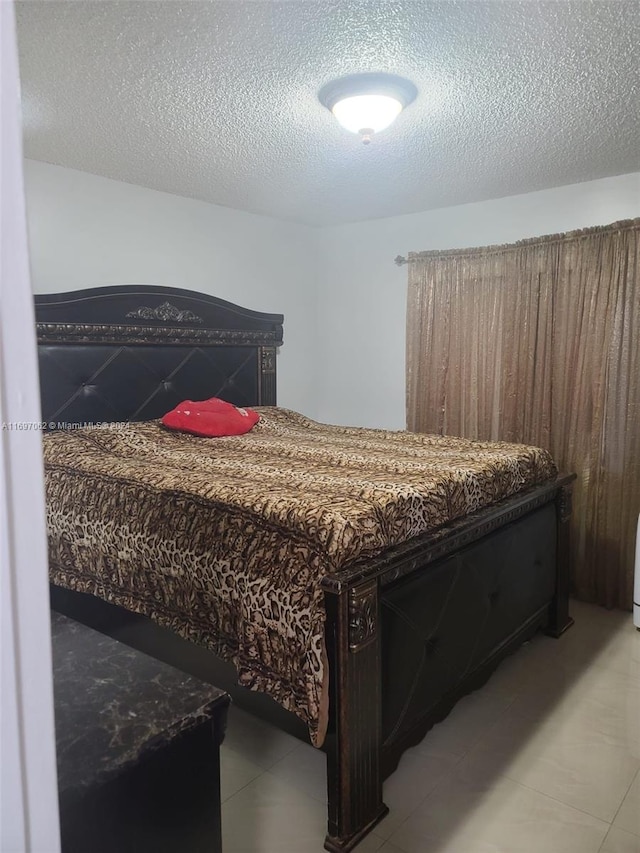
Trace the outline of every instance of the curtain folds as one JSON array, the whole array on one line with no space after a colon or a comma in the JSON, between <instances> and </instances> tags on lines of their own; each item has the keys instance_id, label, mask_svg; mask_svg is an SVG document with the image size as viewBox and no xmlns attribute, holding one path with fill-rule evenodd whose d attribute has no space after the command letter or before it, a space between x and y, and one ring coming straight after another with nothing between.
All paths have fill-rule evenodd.
<instances>
[{"instance_id":1,"label":"curtain folds","mask_svg":"<svg viewBox=\"0 0 640 853\"><path fill-rule=\"evenodd\" d=\"M640 505L640 224L638 220L484 248L410 254L407 326L407 417L409 430L536 444L550 450L561 470L577 472L572 523L572 582L577 597L609 606L631 608L635 531Z\"/></svg>"}]
</instances>

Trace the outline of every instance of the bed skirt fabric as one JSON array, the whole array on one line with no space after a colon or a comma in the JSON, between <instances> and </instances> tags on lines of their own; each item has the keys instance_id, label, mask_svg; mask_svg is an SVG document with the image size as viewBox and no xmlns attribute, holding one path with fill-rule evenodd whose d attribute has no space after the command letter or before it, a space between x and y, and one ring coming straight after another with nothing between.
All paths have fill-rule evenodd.
<instances>
[{"instance_id":1,"label":"bed skirt fabric","mask_svg":"<svg viewBox=\"0 0 640 853\"><path fill-rule=\"evenodd\" d=\"M117 429L86 429L52 433L44 436L51 581L60 586L94 595L152 619L236 665L241 685L265 692L308 724L313 744L321 745L327 726L327 668L324 644L324 597L320 581L327 574L367 560L400 543L556 476L551 456L539 448L409 433L326 426L282 408L261 408L259 423L246 435L218 438L203 438L171 432L156 421L129 424Z\"/></svg>"}]
</instances>

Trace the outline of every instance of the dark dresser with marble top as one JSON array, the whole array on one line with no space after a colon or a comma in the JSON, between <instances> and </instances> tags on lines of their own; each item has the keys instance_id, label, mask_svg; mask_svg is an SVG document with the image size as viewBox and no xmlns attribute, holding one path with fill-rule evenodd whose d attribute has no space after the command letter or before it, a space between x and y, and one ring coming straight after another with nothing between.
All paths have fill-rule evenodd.
<instances>
[{"instance_id":1,"label":"dark dresser with marble top","mask_svg":"<svg viewBox=\"0 0 640 853\"><path fill-rule=\"evenodd\" d=\"M221 853L219 746L224 735L229 695L56 612L51 613L59 796L63 853Z\"/></svg>"}]
</instances>

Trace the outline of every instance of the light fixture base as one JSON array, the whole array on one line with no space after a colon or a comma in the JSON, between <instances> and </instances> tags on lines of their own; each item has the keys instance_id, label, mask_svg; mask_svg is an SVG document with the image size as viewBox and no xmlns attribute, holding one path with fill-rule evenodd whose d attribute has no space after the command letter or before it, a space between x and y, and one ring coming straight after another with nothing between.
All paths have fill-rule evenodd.
<instances>
[{"instance_id":1,"label":"light fixture base","mask_svg":"<svg viewBox=\"0 0 640 853\"><path fill-rule=\"evenodd\" d=\"M397 75L380 72L372 72L349 75L329 82L320 89L318 96L321 103L331 111L338 102L346 98L364 95L384 95L392 97L399 101L404 109L416 98L418 92L416 87L411 81Z\"/></svg>"}]
</instances>

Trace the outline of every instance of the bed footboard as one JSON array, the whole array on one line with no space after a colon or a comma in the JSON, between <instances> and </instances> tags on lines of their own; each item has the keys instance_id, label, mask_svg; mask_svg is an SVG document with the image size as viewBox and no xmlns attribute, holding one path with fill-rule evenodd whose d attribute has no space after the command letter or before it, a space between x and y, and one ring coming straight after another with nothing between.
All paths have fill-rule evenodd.
<instances>
[{"instance_id":1,"label":"bed footboard","mask_svg":"<svg viewBox=\"0 0 640 853\"><path fill-rule=\"evenodd\" d=\"M326 638L330 672L330 722L326 745L329 813L325 849L332 851L349 851L388 813L382 798L382 780L396 768L404 749L420 741L433 725L443 719L458 699L482 685L503 658L542 627L557 637L573 623L568 614L568 530L573 475L535 489L448 527L446 531L414 541L382 558L324 580L327 618Z\"/></svg>"}]
</instances>

